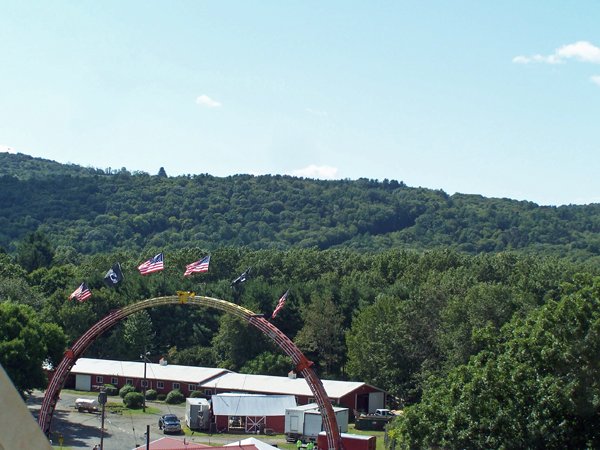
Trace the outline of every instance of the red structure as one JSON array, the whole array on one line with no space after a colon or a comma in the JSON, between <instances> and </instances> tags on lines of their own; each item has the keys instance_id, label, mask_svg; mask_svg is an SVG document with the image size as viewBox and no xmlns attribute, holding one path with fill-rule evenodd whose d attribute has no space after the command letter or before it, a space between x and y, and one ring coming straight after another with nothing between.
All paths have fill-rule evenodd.
<instances>
[{"instance_id":1,"label":"red structure","mask_svg":"<svg viewBox=\"0 0 600 450\"><path fill-rule=\"evenodd\" d=\"M94 325L75 342L71 348L66 351L52 378L46 391L38 419L38 423L47 436L50 432L52 418L59 394L71 369L77 360L98 337L114 325L129 315L147 308L172 304L191 304L219 309L232 314L251 324L275 342L292 360L295 365L295 371L302 374L314 395L315 402L319 405L327 438L327 449L343 449L343 445L333 409L321 382L312 368L313 363L307 359L294 343L277 328L262 316L238 305L219 299L178 292L177 296L160 297L141 301L127 306L121 309L113 311Z\"/></svg>"},{"instance_id":2,"label":"red structure","mask_svg":"<svg viewBox=\"0 0 600 450\"><path fill-rule=\"evenodd\" d=\"M345 450L376 450L376 436L361 435L342 433L341 436L342 443ZM324 432L321 432L317 439L317 445L319 449L326 448L328 440Z\"/></svg>"}]
</instances>

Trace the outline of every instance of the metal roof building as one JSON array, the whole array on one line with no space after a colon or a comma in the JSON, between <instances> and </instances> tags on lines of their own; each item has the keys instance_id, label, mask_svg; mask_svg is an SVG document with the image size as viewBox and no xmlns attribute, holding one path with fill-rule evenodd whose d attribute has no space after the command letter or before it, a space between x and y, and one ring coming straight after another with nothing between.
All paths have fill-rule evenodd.
<instances>
[{"instance_id":1,"label":"metal roof building","mask_svg":"<svg viewBox=\"0 0 600 450\"><path fill-rule=\"evenodd\" d=\"M67 381L66 386L82 390L91 390L93 385L112 384L119 388L126 384L131 384L137 388L142 388L144 376L144 363L140 361L121 361L84 358L79 358L71 370L71 377ZM188 394L192 391L199 389L199 385L229 371L225 369L175 365L170 364L166 365L151 363L146 363L146 372L147 388L156 390L160 393L167 393L173 389L180 389L184 394Z\"/></svg>"},{"instance_id":2,"label":"metal roof building","mask_svg":"<svg viewBox=\"0 0 600 450\"><path fill-rule=\"evenodd\" d=\"M200 391L208 397L212 395L229 392L295 396L297 404L301 405L314 402L314 397L305 379L282 376L255 375L234 373L225 369L148 363L146 369L146 388L155 390L160 394L166 394L173 389L179 389L186 397L193 391ZM80 358L71 370L71 375L64 386L89 391L93 385L112 384L119 388L126 384L131 384L139 390L143 388L144 364L140 361L122 361ZM333 403L349 408L351 412L355 410L371 413L377 409L385 407L386 393L380 389L362 382L350 381L322 380L325 391Z\"/></svg>"},{"instance_id":3,"label":"metal roof building","mask_svg":"<svg viewBox=\"0 0 600 450\"><path fill-rule=\"evenodd\" d=\"M295 396L287 395L272 395L246 394L225 393L211 396L213 411L214 415L239 416L285 416L285 409L296 407Z\"/></svg>"},{"instance_id":4,"label":"metal roof building","mask_svg":"<svg viewBox=\"0 0 600 450\"><path fill-rule=\"evenodd\" d=\"M228 372L201 384L201 388L205 393L212 394L227 392L237 392L291 395L295 396L298 404L305 404L314 402L314 397L305 379L275 376L242 374L232 372ZM385 391L362 382L327 380L321 380L328 396L332 402L348 408L352 411L357 410L373 413L376 409L385 407Z\"/></svg>"},{"instance_id":5,"label":"metal roof building","mask_svg":"<svg viewBox=\"0 0 600 450\"><path fill-rule=\"evenodd\" d=\"M275 376L244 374L229 372L215 379L202 383L203 389L210 388L220 390L235 390L241 392L264 392L294 395L295 396L312 397L312 393L305 379ZM330 399L338 399L366 384L361 382L340 381L332 380L322 380L323 385L327 394Z\"/></svg>"}]
</instances>

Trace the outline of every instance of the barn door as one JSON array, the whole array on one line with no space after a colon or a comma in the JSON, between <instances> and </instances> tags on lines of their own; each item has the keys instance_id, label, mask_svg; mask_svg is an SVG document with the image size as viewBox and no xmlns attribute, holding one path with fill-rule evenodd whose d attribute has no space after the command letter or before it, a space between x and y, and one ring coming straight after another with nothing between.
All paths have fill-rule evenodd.
<instances>
[{"instance_id":1,"label":"barn door","mask_svg":"<svg viewBox=\"0 0 600 450\"><path fill-rule=\"evenodd\" d=\"M246 416L246 426L245 431L248 433L257 434L266 427L266 416Z\"/></svg>"}]
</instances>

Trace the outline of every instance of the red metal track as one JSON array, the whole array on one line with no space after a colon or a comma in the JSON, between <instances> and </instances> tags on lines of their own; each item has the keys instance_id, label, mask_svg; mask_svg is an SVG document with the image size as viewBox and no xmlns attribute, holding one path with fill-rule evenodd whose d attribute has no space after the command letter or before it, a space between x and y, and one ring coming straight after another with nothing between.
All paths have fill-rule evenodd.
<instances>
[{"instance_id":1,"label":"red metal track","mask_svg":"<svg viewBox=\"0 0 600 450\"><path fill-rule=\"evenodd\" d=\"M322 416L327 437L329 450L342 449L341 437L336 418L330 401L320 380L312 368L313 363L306 358L293 342L276 327L262 316L233 303L209 297L197 296L189 297L183 293L177 296L161 297L141 301L111 312L85 332L65 353L63 358L54 373L45 394L38 419L38 423L46 435L50 433L52 417L60 392L66 381L67 377L76 361L99 336L114 325L129 315L147 308L164 305L186 303L219 309L239 317L258 329L276 343L292 360L295 365L295 370L303 375L312 391Z\"/></svg>"}]
</instances>

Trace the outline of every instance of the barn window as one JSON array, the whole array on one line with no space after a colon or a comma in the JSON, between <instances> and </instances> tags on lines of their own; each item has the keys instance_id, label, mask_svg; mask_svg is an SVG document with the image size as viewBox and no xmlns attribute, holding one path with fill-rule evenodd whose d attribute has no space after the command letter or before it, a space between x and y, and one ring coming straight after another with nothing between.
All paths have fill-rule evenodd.
<instances>
[{"instance_id":1,"label":"barn window","mask_svg":"<svg viewBox=\"0 0 600 450\"><path fill-rule=\"evenodd\" d=\"M157 388L160 389L164 389L164 382L162 381L157 381Z\"/></svg>"},{"instance_id":2,"label":"barn window","mask_svg":"<svg viewBox=\"0 0 600 450\"><path fill-rule=\"evenodd\" d=\"M96 382L99 383L103 383L103 376L97 376L96 378Z\"/></svg>"},{"instance_id":3,"label":"barn window","mask_svg":"<svg viewBox=\"0 0 600 450\"><path fill-rule=\"evenodd\" d=\"M118 384L118 378L116 377L112 377L111 380L111 384L113 384L115 386L119 385Z\"/></svg>"},{"instance_id":4,"label":"barn window","mask_svg":"<svg viewBox=\"0 0 600 450\"><path fill-rule=\"evenodd\" d=\"M174 381L173 385L173 389L180 389L180 383L175 383Z\"/></svg>"}]
</instances>

